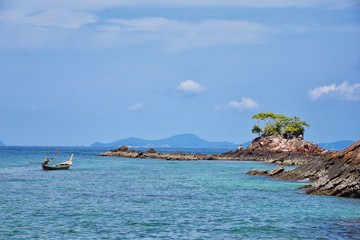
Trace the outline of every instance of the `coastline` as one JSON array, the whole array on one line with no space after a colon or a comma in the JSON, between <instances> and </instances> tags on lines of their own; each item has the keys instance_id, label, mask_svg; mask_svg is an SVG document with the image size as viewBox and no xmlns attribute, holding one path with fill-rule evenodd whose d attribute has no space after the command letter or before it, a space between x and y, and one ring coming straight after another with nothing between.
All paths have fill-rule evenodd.
<instances>
[{"instance_id":1,"label":"coastline","mask_svg":"<svg viewBox=\"0 0 360 240\"><path fill-rule=\"evenodd\" d=\"M219 161L223 160L230 161L260 161L268 163L288 166L293 165L301 165L311 160L317 159L321 158L323 154L313 153L287 152L260 151L258 150L255 151L247 149L239 149L235 151L231 151L223 153L217 154L200 154L202 153L192 154L179 152L167 153L163 153L159 152L152 148L146 151L133 150L123 145L122 147L112 150L98 154L98 156L112 156L128 158L157 159L172 161L186 161L209 160L215 160Z\"/></svg>"},{"instance_id":2,"label":"coastline","mask_svg":"<svg viewBox=\"0 0 360 240\"><path fill-rule=\"evenodd\" d=\"M174 161L195 161L200 160L223 161L259 161L267 163L287 166L294 165L298 165L298 167L290 171L285 171L282 166L270 172L265 169L260 170L254 169L248 172L249 175L264 175L283 180L291 180L302 181L312 183L303 187L308 194L356 198L360 198L360 141L358 141L340 152L321 152L317 151L307 152L274 151L264 148L255 150L250 147L246 149L240 147L235 151L231 151L219 154L190 154L178 152L172 153L161 153L152 148L146 151L142 151L132 150L125 146L112 150L98 154L98 156L112 156L128 158L155 159Z\"/></svg>"}]
</instances>

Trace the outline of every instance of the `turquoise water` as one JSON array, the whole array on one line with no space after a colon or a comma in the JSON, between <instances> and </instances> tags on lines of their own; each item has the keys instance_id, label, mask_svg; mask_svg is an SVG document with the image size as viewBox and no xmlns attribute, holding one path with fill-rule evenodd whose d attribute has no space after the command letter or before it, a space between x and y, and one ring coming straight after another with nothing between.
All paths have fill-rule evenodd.
<instances>
[{"instance_id":1,"label":"turquoise water","mask_svg":"<svg viewBox=\"0 0 360 240\"><path fill-rule=\"evenodd\" d=\"M53 152L55 148L25 147L2 147L0 151L0 239L360 239L360 200L333 197L313 196L306 195L302 190L296 189L304 183L280 181L261 176L246 176L246 172L253 168L272 168L277 167L257 162L200 161L189 162L140 159L130 159L95 156L102 150L87 148L60 148L59 159L67 160L71 153L75 153L74 166L68 171L42 171L40 164L44 156Z\"/></svg>"}]
</instances>

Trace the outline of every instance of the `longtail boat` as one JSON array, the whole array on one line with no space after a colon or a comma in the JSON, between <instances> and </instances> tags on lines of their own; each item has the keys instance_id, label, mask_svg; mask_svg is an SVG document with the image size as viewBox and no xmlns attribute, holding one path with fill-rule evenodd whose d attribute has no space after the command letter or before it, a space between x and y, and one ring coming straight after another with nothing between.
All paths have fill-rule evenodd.
<instances>
[{"instance_id":1,"label":"longtail boat","mask_svg":"<svg viewBox=\"0 0 360 240\"><path fill-rule=\"evenodd\" d=\"M72 162L73 160L74 154L71 154L71 156L69 160L61 163L50 165L49 164L50 161L55 161L55 158L45 158L43 163L42 164L42 169L45 170L69 170L70 166L72 166Z\"/></svg>"}]
</instances>

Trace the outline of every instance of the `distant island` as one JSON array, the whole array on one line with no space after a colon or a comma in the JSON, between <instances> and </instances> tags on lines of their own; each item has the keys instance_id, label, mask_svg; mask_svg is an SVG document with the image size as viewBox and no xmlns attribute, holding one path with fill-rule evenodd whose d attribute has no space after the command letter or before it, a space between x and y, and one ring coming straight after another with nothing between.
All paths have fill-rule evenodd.
<instances>
[{"instance_id":1,"label":"distant island","mask_svg":"<svg viewBox=\"0 0 360 240\"><path fill-rule=\"evenodd\" d=\"M94 142L90 147L105 147L116 148L122 146L127 146L134 149L139 148L188 148L192 149L196 148L217 149L229 149L233 150L240 146L246 148L250 146L251 142L252 141L248 141L241 144L237 144L230 142L222 141L224 142L213 142L202 139L194 134L182 134L178 135L175 135L168 138L157 140L147 140L133 137L119 140L109 143ZM355 142L351 140L342 140L328 143L319 143L318 146L327 150L331 150L340 151L344 149Z\"/></svg>"},{"instance_id":2,"label":"distant island","mask_svg":"<svg viewBox=\"0 0 360 240\"><path fill-rule=\"evenodd\" d=\"M91 147L112 147L127 146L131 148L193 148L204 148L227 149L235 149L240 145L233 143L224 141L222 142L213 142L205 140L200 138L194 134L182 134L176 135L168 138L157 140L148 140L137 138L128 138L119 140L109 143L103 143L97 142L91 145ZM242 144L247 147L251 142Z\"/></svg>"},{"instance_id":3,"label":"distant island","mask_svg":"<svg viewBox=\"0 0 360 240\"><path fill-rule=\"evenodd\" d=\"M5 146L5 145L0 139L0 146Z\"/></svg>"}]
</instances>

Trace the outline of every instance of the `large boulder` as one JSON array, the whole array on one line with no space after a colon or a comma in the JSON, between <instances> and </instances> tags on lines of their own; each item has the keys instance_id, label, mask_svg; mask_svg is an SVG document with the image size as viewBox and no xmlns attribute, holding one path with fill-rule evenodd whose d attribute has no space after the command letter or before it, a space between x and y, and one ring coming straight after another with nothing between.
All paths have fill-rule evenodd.
<instances>
[{"instance_id":1,"label":"large boulder","mask_svg":"<svg viewBox=\"0 0 360 240\"><path fill-rule=\"evenodd\" d=\"M326 150L311 142L307 142L300 138L296 138L288 139L281 136L266 136L264 137L255 138L252 142L248 149L254 151L263 151L277 153L283 152L298 153L325 154Z\"/></svg>"},{"instance_id":2,"label":"large boulder","mask_svg":"<svg viewBox=\"0 0 360 240\"><path fill-rule=\"evenodd\" d=\"M150 153L154 154L158 152L153 148L151 148L147 150L146 153Z\"/></svg>"},{"instance_id":3,"label":"large boulder","mask_svg":"<svg viewBox=\"0 0 360 240\"><path fill-rule=\"evenodd\" d=\"M129 151L129 148L126 146L122 146L114 150L111 151L118 152L124 152Z\"/></svg>"}]
</instances>

